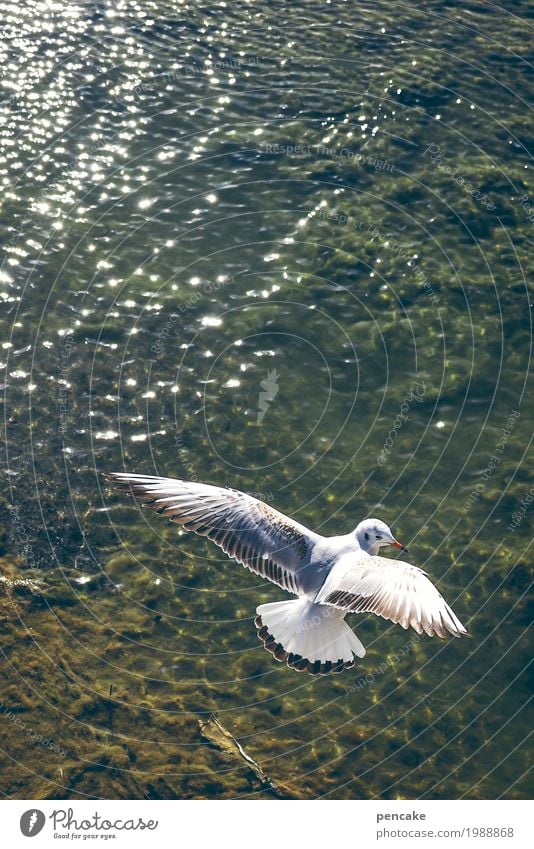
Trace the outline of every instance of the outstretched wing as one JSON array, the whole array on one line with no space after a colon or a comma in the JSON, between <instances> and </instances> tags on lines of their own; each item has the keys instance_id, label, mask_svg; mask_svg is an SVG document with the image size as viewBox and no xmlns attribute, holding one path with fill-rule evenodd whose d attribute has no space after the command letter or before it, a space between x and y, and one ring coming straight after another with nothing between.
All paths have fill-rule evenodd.
<instances>
[{"instance_id":1,"label":"outstretched wing","mask_svg":"<svg viewBox=\"0 0 534 849\"><path fill-rule=\"evenodd\" d=\"M431 637L434 633L444 638L447 632L455 636L466 635L467 631L436 588L421 569L403 561L393 560L378 556L358 555L345 555L333 568L316 596L315 601L353 612L370 612L401 625L406 629L411 626L420 634L424 631Z\"/></svg>"},{"instance_id":2,"label":"outstretched wing","mask_svg":"<svg viewBox=\"0 0 534 849\"><path fill-rule=\"evenodd\" d=\"M184 527L212 540L229 556L256 574L268 579L289 592L299 595L303 591L302 580L310 559L310 553L319 536L258 499L239 491L210 485L160 477L121 473L108 473L105 478L114 488L127 491L140 501L144 507L149 507Z\"/></svg>"}]
</instances>

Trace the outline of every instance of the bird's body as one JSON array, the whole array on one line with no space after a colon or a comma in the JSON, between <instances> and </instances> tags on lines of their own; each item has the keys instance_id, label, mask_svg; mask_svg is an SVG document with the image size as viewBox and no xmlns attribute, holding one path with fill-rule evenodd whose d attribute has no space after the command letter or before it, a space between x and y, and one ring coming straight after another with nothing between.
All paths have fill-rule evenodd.
<instances>
[{"instance_id":1,"label":"bird's body","mask_svg":"<svg viewBox=\"0 0 534 849\"><path fill-rule=\"evenodd\" d=\"M295 600L259 605L255 622L264 645L278 660L299 671L320 672L340 671L354 665L355 657L364 657L365 649L358 638L343 620L349 612L372 612L420 633L461 636L467 631L422 570L408 563L378 556L379 547L387 544L403 549L383 522L375 519L364 520L352 533L328 538L314 532L252 496L236 490L167 478L112 472L106 479L116 488L129 491L142 503L186 528L211 539L227 554L250 570L299 597Z\"/></svg>"}]
</instances>

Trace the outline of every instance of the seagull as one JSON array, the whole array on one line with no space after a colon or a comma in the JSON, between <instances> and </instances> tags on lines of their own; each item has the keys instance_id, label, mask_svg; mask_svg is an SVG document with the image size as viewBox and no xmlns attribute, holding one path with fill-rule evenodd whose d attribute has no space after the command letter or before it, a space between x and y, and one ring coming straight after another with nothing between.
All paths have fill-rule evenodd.
<instances>
[{"instance_id":1,"label":"seagull","mask_svg":"<svg viewBox=\"0 0 534 849\"><path fill-rule=\"evenodd\" d=\"M255 625L264 647L278 660L294 670L319 675L351 668L367 653L363 644L344 620L348 613L372 613L428 636L466 635L467 631L423 570L407 562L378 556L381 547L390 546L407 551L384 522L371 518L362 521L348 534L330 537L320 535L249 494L234 489L164 477L114 472L104 475L114 489L127 491L145 507L153 509L186 529L213 540L227 555L254 573L270 581L298 598L259 605L256 611Z\"/></svg>"}]
</instances>

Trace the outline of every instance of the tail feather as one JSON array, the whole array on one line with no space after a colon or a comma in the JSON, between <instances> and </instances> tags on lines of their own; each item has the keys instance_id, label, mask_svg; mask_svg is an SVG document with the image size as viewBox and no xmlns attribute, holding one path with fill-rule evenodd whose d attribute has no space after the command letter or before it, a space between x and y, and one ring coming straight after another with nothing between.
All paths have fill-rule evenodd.
<instances>
[{"instance_id":1,"label":"tail feather","mask_svg":"<svg viewBox=\"0 0 534 849\"><path fill-rule=\"evenodd\" d=\"M328 606L313 603L304 598L299 598L294 600L265 604L258 607L255 623L264 646L278 660L298 671L307 671L313 674L333 672L339 672L354 665L355 657L364 657L365 649L359 639L344 621L345 611Z\"/></svg>"}]
</instances>

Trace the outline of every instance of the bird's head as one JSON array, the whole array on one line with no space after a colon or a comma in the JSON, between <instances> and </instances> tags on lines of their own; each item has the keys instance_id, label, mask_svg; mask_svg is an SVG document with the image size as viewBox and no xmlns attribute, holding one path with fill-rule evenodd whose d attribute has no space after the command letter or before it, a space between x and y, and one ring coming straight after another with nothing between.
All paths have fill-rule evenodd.
<instances>
[{"instance_id":1,"label":"bird's head","mask_svg":"<svg viewBox=\"0 0 534 849\"><path fill-rule=\"evenodd\" d=\"M390 528L385 523L378 519L370 518L359 523L355 530L355 535L361 549L372 555L378 555L380 547L388 545L407 551L407 548L395 539Z\"/></svg>"}]
</instances>

